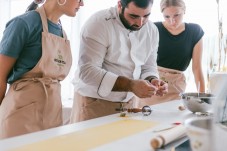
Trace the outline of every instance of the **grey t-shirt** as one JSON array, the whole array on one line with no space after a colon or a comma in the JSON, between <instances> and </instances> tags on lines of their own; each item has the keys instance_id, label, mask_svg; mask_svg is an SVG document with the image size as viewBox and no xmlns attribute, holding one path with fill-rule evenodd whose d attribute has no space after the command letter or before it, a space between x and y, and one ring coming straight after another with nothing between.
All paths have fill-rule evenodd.
<instances>
[{"instance_id":1,"label":"grey t-shirt","mask_svg":"<svg viewBox=\"0 0 227 151\"><path fill-rule=\"evenodd\" d=\"M2 54L11 57L16 58L17 60L13 68L8 76L8 83L10 84L21 77L23 74L31 70L37 64L41 57L42 53L42 46L41 42L42 34L42 29L43 31L41 19L39 13L35 11L30 11L14 18L11 20L6 24L6 28L3 34L3 37L0 44L0 54ZM48 20L48 28L50 33L57 35L62 37L62 30L60 25L56 24Z\"/></svg>"}]
</instances>

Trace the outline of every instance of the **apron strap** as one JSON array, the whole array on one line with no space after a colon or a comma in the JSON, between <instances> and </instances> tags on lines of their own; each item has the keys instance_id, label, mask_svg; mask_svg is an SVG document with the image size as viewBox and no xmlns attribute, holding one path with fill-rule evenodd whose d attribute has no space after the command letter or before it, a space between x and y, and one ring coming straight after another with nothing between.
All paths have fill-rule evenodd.
<instances>
[{"instance_id":1,"label":"apron strap","mask_svg":"<svg viewBox=\"0 0 227 151\"><path fill-rule=\"evenodd\" d=\"M63 39L64 37L67 41L67 35L64 29L62 28L61 28L63 33ZM59 18L59 22L61 26L62 27L61 20Z\"/></svg>"},{"instance_id":2,"label":"apron strap","mask_svg":"<svg viewBox=\"0 0 227 151\"><path fill-rule=\"evenodd\" d=\"M31 81L36 82L40 82L42 85L43 86L47 101L48 99L48 95L46 87L47 86L53 83L58 83L59 81L55 79L49 78L25 78L21 79L15 82L13 87L15 91L18 91L22 89L28 85L28 83L23 83L28 81L33 82Z\"/></svg>"},{"instance_id":3,"label":"apron strap","mask_svg":"<svg viewBox=\"0 0 227 151\"><path fill-rule=\"evenodd\" d=\"M46 109L49 99L48 95L47 88L50 84L57 83L59 83L59 81L55 79L49 78L21 78L23 79L17 80L17 81L13 83L13 89L16 91L18 91L22 89L31 83L27 83L29 82L39 82L41 83L45 93L45 103L43 111L43 115L46 115L47 109ZM42 122L44 123L44 119Z\"/></svg>"},{"instance_id":4,"label":"apron strap","mask_svg":"<svg viewBox=\"0 0 227 151\"><path fill-rule=\"evenodd\" d=\"M45 11L44 6L42 6L36 10L39 12L39 13L41 17L43 29L44 32L48 32L48 26L47 19Z\"/></svg>"},{"instance_id":5,"label":"apron strap","mask_svg":"<svg viewBox=\"0 0 227 151\"><path fill-rule=\"evenodd\" d=\"M62 28L63 34L63 39L64 37L67 41L67 35L63 29Z\"/></svg>"},{"instance_id":6,"label":"apron strap","mask_svg":"<svg viewBox=\"0 0 227 151\"><path fill-rule=\"evenodd\" d=\"M44 6L39 7L41 8L36 9L39 13L41 17L43 29L44 32L48 32L48 26L47 19L45 11ZM64 37L67 41L67 36L64 30L62 28L63 35L63 39Z\"/></svg>"},{"instance_id":7,"label":"apron strap","mask_svg":"<svg viewBox=\"0 0 227 151\"><path fill-rule=\"evenodd\" d=\"M40 15L42 21L43 29L44 32L48 32L48 26L46 14L45 10L43 6L39 7L41 8L36 9L37 13L38 11ZM62 28L63 38L65 38L67 41L67 37L65 32Z\"/></svg>"},{"instance_id":8,"label":"apron strap","mask_svg":"<svg viewBox=\"0 0 227 151\"><path fill-rule=\"evenodd\" d=\"M164 72L172 74L183 74L183 71L172 69L159 66L158 65L158 70Z\"/></svg>"}]
</instances>

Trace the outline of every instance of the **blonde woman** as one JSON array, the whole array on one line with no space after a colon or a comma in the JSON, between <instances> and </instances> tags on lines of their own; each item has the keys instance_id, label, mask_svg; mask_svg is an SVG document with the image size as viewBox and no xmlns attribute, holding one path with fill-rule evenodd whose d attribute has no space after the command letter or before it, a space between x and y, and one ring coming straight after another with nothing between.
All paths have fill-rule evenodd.
<instances>
[{"instance_id":1,"label":"blonde woman","mask_svg":"<svg viewBox=\"0 0 227 151\"><path fill-rule=\"evenodd\" d=\"M167 82L169 86L168 93L163 97L153 96L150 98L140 100L139 103L141 106L146 105L150 105L180 98L179 94L185 91L186 86L186 82L184 72L188 67L192 60L192 70L194 75L195 83L197 87L199 92L205 92L205 87L204 76L202 70L202 60L203 42L202 38L204 34L203 30L198 24L192 23L187 23L182 21L184 17L186 8L184 0L161 0L160 7L164 18L164 22L155 22L155 24L158 28L160 38L158 50L157 65L158 63L159 74L160 78Z\"/></svg>"},{"instance_id":2,"label":"blonde woman","mask_svg":"<svg viewBox=\"0 0 227 151\"><path fill-rule=\"evenodd\" d=\"M21 15L14 18L7 23L0 45L0 105L0 139L24 134L42 130L63 125L62 124L62 107L60 93L61 95L61 87L60 83L68 74L71 66L72 60L70 45L63 30L59 19L63 15L74 17L81 6L83 6L83 1L79 0L47 0L41 7L34 11L29 11ZM6 92L7 83L10 84L9 90ZM37 4L32 4L33 8L37 8Z\"/></svg>"}]
</instances>

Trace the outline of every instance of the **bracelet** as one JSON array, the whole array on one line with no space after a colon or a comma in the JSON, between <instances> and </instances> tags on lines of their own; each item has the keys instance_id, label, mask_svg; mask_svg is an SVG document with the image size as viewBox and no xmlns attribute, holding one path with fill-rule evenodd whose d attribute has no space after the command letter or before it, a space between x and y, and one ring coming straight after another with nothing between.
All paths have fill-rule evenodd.
<instances>
[{"instance_id":1,"label":"bracelet","mask_svg":"<svg viewBox=\"0 0 227 151\"><path fill-rule=\"evenodd\" d=\"M158 79L158 78L154 76L150 76L145 79L146 80L150 82L154 79Z\"/></svg>"}]
</instances>

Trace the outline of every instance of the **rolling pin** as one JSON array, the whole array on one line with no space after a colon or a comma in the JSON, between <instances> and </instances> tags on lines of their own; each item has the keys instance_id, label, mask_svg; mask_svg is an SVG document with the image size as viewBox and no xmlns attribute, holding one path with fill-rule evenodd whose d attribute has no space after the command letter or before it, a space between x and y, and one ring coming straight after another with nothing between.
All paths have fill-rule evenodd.
<instances>
[{"instance_id":1,"label":"rolling pin","mask_svg":"<svg viewBox=\"0 0 227 151\"><path fill-rule=\"evenodd\" d=\"M153 146L153 149L161 148L162 147L169 143L174 141L185 136L186 136L186 129L184 125L178 125L173 128L163 131L159 133L158 134L158 135L151 139L150 144L152 148Z\"/></svg>"}]
</instances>

